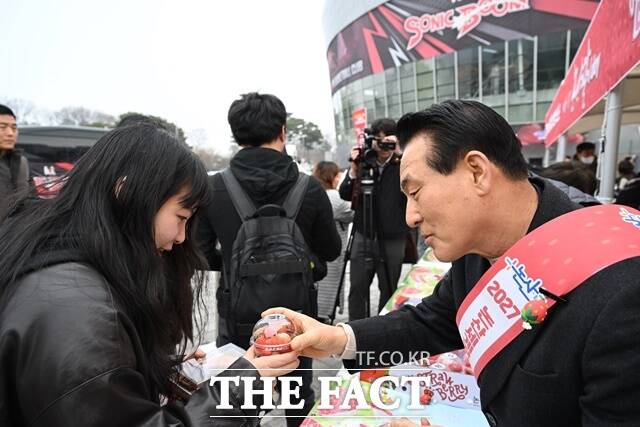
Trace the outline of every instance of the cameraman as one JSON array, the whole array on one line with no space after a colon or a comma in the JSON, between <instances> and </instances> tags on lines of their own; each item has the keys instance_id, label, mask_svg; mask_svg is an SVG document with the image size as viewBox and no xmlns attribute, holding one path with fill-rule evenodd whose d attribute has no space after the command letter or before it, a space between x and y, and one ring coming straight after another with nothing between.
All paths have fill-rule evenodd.
<instances>
[{"instance_id":1,"label":"cameraman","mask_svg":"<svg viewBox=\"0 0 640 427\"><path fill-rule=\"evenodd\" d=\"M370 146L365 142L365 149L354 148L351 153L351 167L339 190L341 198L347 200L358 199L359 203L355 203L354 227L355 231L351 256L349 304L349 321L367 317L369 297L369 289L375 273L377 274L380 293L378 312L380 311L397 287L405 252L406 237L408 230L405 219L406 198L400 189L399 169L400 157L396 152L397 145L395 121L387 118L375 120L371 127ZM362 176L369 173L373 174L373 238L366 242L363 220L364 212L360 187ZM384 254L380 253L383 247Z\"/></svg>"}]
</instances>

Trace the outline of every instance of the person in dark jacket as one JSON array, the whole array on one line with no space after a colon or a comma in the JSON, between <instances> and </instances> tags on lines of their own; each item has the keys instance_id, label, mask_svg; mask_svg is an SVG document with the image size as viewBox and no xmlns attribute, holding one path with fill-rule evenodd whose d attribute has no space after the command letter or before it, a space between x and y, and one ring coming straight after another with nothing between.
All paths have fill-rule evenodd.
<instances>
[{"instance_id":1,"label":"person in dark jacket","mask_svg":"<svg viewBox=\"0 0 640 427\"><path fill-rule=\"evenodd\" d=\"M371 131L375 139L373 145L376 155L376 165L373 169L374 176L373 201L372 212L366 212L360 188L360 174L364 166L359 158L359 149L354 149L351 153L351 166L339 189L340 196L345 200L351 200L355 196L358 201L355 205L354 226L355 231L351 256L350 279L350 287L348 300L349 320L363 319L372 313L369 307L370 294L369 289L376 274L380 295L376 314L382 309L397 287L405 254L408 229L404 219L404 213L406 205L406 196L401 192L399 174L400 158L392 147L397 145L395 121L386 118L373 121ZM366 213L373 220L372 229L374 235L365 240L364 217ZM389 148L382 148L381 142L389 144Z\"/></svg>"},{"instance_id":2,"label":"person in dark jacket","mask_svg":"<svg viewBox=\"0 0 640 427\"><path fill-rule=\"evenodd\" d=\"M88 427L116 426L143 427L212 425L212 416L235 416L215 419L215 425L258 425L257 410L240 410L244 391L232 386L230 394L233 410L219 410L215 407L224 400L220 385L204 385L189 398L176 387L176 371L188 342L197 343L199 327L192 324L193 309L203 284L203 273L194 274L205 262L193 243L194 223L200 205L207 201L208 190L205 167L186 145L156 126L141 124L110 131L87 152L69 174L57 198L33 201L7 220L0 229L0 424L4 427L32 426L61 427L79 426ZM270 376L287 373L298 365L296 353L256 358L251 348L244 357L237 360L223 376Z\"/></svg>"},{"instance_id":3,"label":"person in dark jacket","mask_svg":"<svg viewBox=\"0 0 640 427\"><path fill-rule=\"evenodd\" d=\"M490 108L474 101L447 101L420 112L405 115L398 123L399 139L406 144L401 171L403 188L408 196L407 222L425 234L438 259L452 262L452 267L429 296L416 307L406 306L390 314L332 327L292 313L305 332L292 340L291 347L304 354L311 352L317 356L340 354L348 368L358 369L382 362L380 354L396 352L408 360L411 351L426 351L437 354L464 347L456 321L459 308L483 275L507 250L529 233L558 217L582 207L570 201L566 194L544 179L529 177L519 143L508 123ZM640 366L638 307L640 303L640 257L632 257L599 270L553 306L544 322L519 335L491 359L478 377L482 409L490 426L576 426L591 427L640 425ZM541 256L554 257L551 245L541 243L531 249ZM584 250L604 250L606 240ZM626 233L634 233L633 225L628 224ZM274 312L288 312L277 308Z\"/></svg>"},{"instance_id":4,"label":"person in dark jacket","mask_svg":"<svg viewBox=\"0 0 640 427\"><path fill-rule=\"evenodd\" d=\"M18 135L18 128L15 115L11 109L4 105L0 104L0 224L5 219L16 199L27 193L29 178L28 161L15 147Z\"/></svg>"},{"instance_id":5,"label":"person in dark jacket","mask_svg":"<svg viewBox=\"0 0 640 427\"><path fill-rule=\"evenodd\" d=\"M285 152L286 122L287 115L284 104L277 97L268 94L248 93L232 103L229 110L228 119L235 140L242 148L230 161L231 171L256 207L268 204L282 204L299 175L298 167ZM209 261L209 265L212 270L228 269L231 259L231 248L242 223L225 186L221 174L210 177L214 203L204 207L204 215L198 234L199 242ZM341 249L341 241L335 226L330 202L324 190L316 180L311 179L297 216L296 220L317 267L338 257ZM219 316L218 346L231 342L245 349L249 344L251 331L239 332L230 319L228 294L225 288L224 275L217 292ZM311 359L301 358L300 368L308 370L295 371L292 375L301 376L303 381L299 398L306 400L303 409L286 411L288 425L299 425L303 419L291 417L306 415L315 401L312 386ZM313 275L316 281L322 279L326 273L325 267L323 274ZM221 247L221 256L215 251L218 241Z\"/></svg>"}]
</instances>

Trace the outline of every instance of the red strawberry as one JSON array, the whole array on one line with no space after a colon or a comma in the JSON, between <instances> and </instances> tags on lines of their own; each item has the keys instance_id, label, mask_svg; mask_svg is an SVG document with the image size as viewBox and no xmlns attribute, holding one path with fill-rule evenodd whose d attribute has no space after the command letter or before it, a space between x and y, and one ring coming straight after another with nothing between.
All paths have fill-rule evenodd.
<instances>
[{"instance_id":1,"label":"red strawberry","mask_svg":"<svg viewBox=\"0 0 640 427\"><path fill-rule=\"evenodd\" d=\"M278 333L273 339L275 343L275 345L280 345L287 344L291 342L291 337L286 333Z\"/></svg>"}]
</instances>

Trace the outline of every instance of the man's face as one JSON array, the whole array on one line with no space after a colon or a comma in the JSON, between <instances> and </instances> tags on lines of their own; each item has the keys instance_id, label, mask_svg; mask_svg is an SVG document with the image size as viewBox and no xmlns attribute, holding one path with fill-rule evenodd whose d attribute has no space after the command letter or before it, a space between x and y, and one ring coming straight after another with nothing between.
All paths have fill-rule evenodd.
<instances>
[{"instance_id":1,"label":"man's face","mask_svg":"<svg viewBox=\"0 0 640 427\"><path fill-rule=\"evenodd\" d=\"M376 140L374 141L373 148L377 153L378 157L378 160L382 162L385 161L394 153L395 149L391 150L383 149L380 145L381 142L393 142L397 144L397 140L395 136L387 136L384 132L380 131L376 136Z\"/></svg>"},{"instance_id":2,"label":"man's face","mask_svg":"<svg viewBox=\"0 0 640 427\"><path fill-rule=\"evenodd\" d=\"M0 115L0 150L13 150L17 141L18 131L16 121L14 117L10 115Z\"/></svg>"},{"instance_id":3,"label":"man's face","mask_svg":"<svg viewBox=\"0 0 640 427\"><path fill-rule=\"evenodd\" d=\"M587 164L592 164L595 159L595 150L593 149L586 149L582 150L577 154L578 158L582 163Z\"/></svg>"},{"instance_id":4,"label":"man's face","mask_svg":"<svg viewBox=\"0 0 640 427\"><path fill-rule=\"evenodd\" d=\"M474 229L474 217L479 209L474 196L473 177L465 168L458 166L451 174L443 175L427 165L426 159L432 156L430 149L432 143L427 135L418 135L410 140L404 151L400 168L400 175L402 190L407 195L406 222L412 228L418 227L425 238L426 243L434 249L435 256L442 261L453 261L470 252L474 245L474 235L480 231Z\"/></svg>"}]
</instances>

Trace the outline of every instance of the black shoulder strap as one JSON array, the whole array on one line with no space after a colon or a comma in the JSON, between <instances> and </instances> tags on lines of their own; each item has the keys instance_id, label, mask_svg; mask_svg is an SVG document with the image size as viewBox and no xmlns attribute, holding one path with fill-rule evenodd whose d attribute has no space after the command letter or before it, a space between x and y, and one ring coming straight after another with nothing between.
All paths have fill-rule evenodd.
<instances>
[{"instance_id":1,"label":"black shoulder strap","mask_svg":"<svg viewBox=\"0 0 640 427\"><path fill-rule=\"evenodd\" d=\"M289 192L284 202L283 207L285 210L288 218L295 219L301 206L304 196L307 190L309 180L309 176L305 174L300 173L296 182L293 187Z\"/></svg>"},{"instance_id":2,"label":"black shoulder strap","mask_svg":"<svg viewBox=\"0 0 640 427\"><path fill-rule=\"evenodd\" d=\"M229 167L228 167L221 172L222 178L234 206L238 214L243 222L255 213L255 206L241 186Z\"/></svg>"}]
</instances>

